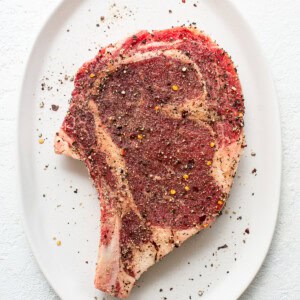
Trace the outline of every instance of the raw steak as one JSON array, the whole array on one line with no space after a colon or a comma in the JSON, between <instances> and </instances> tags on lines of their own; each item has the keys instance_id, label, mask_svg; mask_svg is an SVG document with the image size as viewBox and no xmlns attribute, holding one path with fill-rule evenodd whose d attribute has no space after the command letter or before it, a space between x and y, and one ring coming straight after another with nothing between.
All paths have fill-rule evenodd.
<instances>
[{"instance_id":1,"label":"raw steak","mask_svg":"<svg viewBox=\"0 0 300 300\"><path fill-rule=\"evenodd\" d=\"M60 130L56 135L55 146L56 153L65 154L85 162L99 195L101 208L101 238L95 278L95 287L114 296L122 298L127 297L135 282L147 269L192 235L209 226L220 213L228 196L242 151L244 138L243 129L244 104L240 83L233 63L227 53L208 37L195 29L182 27L152 32L142 31L120 43L101 49L96 57L83 65L77 73L70 107Z\"/></svg>"}]
</instances>

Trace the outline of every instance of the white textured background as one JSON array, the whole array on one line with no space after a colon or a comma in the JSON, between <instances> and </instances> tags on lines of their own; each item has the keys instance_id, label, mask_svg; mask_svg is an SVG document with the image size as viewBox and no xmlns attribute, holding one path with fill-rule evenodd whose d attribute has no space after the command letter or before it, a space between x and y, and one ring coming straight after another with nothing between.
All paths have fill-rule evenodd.
<instances>
[{"instance_id":1,"label":"white textured background","mask_svg":"<svg viewBox=\"0 0 300 300\"><path fill-rule=\"evenodd\" d=\"M283 174L282 181L281 202L278 222L271 248L262 268L250 286L241 298L246 299L271 300L285 299L300 300L300 0L232 0L250 24L258 39L268 60L275 82L280 108L283 144ZM51 11L59 0L0 0L0 157L0 291L0 299L29 299L58 299L38 268L25 237L21 222L20 213L16 190L16 126L19 84L24 67L24 61L41 26Z\"/></svg>"}]
</instances>

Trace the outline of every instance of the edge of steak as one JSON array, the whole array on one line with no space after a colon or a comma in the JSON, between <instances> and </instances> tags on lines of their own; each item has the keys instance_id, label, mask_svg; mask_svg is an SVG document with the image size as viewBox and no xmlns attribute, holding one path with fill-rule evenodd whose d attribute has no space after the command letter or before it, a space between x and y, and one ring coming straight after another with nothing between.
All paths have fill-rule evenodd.
<instances>
[{"instance_id":1,"label":"edge of steak","mask_svg":"<svg viewBox=\"0 0 300 300\"><path fill-rule=\"evenodd\" d=\"M96 57L82 66L77 73L70 107L60 130L55 137L55 152L84 161L99 195L101 210L101 237L95 279L95 287L107 293L122 298L127 297L135 282L143 272L191 236L212 224L227 200L243 147L244 139L243 125L244 105L242 91L235 67L227 53L208 37L194 28L180 27L152 32L142 31L122 42L101 49Z\"/></svg>"}]
</instances>

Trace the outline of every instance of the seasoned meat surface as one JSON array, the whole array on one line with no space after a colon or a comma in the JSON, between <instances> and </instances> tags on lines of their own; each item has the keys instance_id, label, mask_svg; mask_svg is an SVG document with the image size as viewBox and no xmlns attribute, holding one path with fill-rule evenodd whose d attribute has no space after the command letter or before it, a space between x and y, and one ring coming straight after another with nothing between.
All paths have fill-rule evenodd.
<instances>
[{"instance_id":1,"label":"seasoned meat surface","mask_svg":"<svg viewBox=\"0 0 300 300\"><path fill-rule=\"evenodd\" d=\"M60 130L55 137L55 151L84 161L99 195L101 210L101 237L95 279L95 287L116 297L126 298L136 281L144 271L188 238L212 223L219 214L227 200L243 147L244 137L243 128L244 102L240 84L234 64L228 54L207 36L193 28L178 27L166 30L150 32L142 31L124 41L100 50L96 57L82 66L76 76L70 107Z\"/></svg>"}]
</instances>

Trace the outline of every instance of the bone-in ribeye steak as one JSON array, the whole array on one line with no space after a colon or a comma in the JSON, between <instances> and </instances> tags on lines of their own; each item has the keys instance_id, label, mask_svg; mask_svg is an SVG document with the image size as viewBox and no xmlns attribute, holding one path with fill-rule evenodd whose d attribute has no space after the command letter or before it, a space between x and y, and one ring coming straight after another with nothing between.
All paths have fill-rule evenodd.
<instances>
[{"instance_id":1,"label":"bone-in ribeye steak","mask_svg":"<svg viewBox=\"0 0 300 300\"><path fill-rule=\"evenodd\" d=\"M240 84L235 67L228 54L208 37L195 29L180 27L172 29L152 32L142 31L120 43L101 49L96 57L83 65L77 73L70 107L60 130L56 135L55 146L56 153L65 154L85 162L99 195L101 208L101 238L95 278L95 287L120 299L127 297L135 282L144 271L188 238L212 223L221 211L228 196L242 151L244 138L243 127L244 103Z\"/></svg>"}]
</instances>

